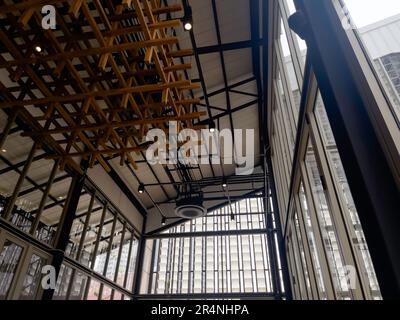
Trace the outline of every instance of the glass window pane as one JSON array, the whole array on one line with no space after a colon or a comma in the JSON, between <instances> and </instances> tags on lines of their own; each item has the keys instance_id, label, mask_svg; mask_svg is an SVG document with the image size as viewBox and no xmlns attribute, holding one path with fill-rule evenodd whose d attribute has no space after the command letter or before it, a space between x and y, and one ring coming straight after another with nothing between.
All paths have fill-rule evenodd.
<instances>
[{"instance_id":1,"label":"glass window pane","mask_svg":"<svg viewBox=\"0 0 400 320\"><path fill-rule=\"evenodd\" d=\"M113 300L122 300L122 296L121 292L117 291L114 292Z\"/></svg>"},{"instance_id":2,"label":"glass window pane","mask_svg":"<svg viewBox=\"0 0 400 320\"><path fill-rule=\"evenodd\" d=\"M5 300L9 291L11 285L22 254L23 248L14 243L6 238L2 250L0 254L0 300Z\"/></svg>"},{"instance_id":3,"label":"glass window pane","mask_svg":"<svg viewBox=\"0 0 400 320\"><path fill-rule=\"evenodd\" d=\"M211 236L184 238L184 237L156 240L154 246L155 254L154 267L152 271L153 285L151 289L152 293L165 294L190 293L267 292L272 291L268 252L267 237L265 233L260 234ZM193 220L165 232L167 233L188 232L200 225L203 231L213 231L207 227L211 225L215 231L230 230L246 230L254 228L254 224L265 226L265 214L262 201L255 199L245 199L209 213L206 217ZM230 216L231 208L235 216L233 221ZM281 273L281 266L278 260L279 273ZM275 240L271 239L273 246ZM205 230L202 226L207 226Z\"/></svg>"},{"instance_id":4,"label":"glass window pane","mask_svg":"<svg viewBox=\"0 0 400 320\"><path fill-rule=\"evenodd\" d=\"M317 121L319 131L323 138L323 142L326 154L335 179L337 184L337 188L341 199L345 206L345 218L347 219L347 223L352 229L351 231L354 236L353 245L356 250L357 257L363 274L369 285L370 296L377 299L381 298L379 286L377 280L367 244L358 215L350 189L335 141L326 111L320 95L319 94L314 111Z\"/></svg>"},{"instance_id":5,"label":"glass window pane","mask_svg":"<svg viewBox=\"0 0 400 320\"><path fill-rule=\"evenodd\" d=\"M68 299L71 300L83 300L87 281L87 276L86 276L80 272L76 271L74 277L73 283L72 285L70 294Z\"/></svg>"},{"instance_id":6,"label":"glass window pane","mask_svg":"<svg viewBox=\"0 0 400 320\"><path fill-rule=\"evenodd\" d=\"M105 285L104 284L102 293L101 298L101 300L111 300L112 290L111 288Z\"/></svg>"},{"instance_id":7,"label":"glass window pane","mask_svg":"<svg viewBox=\"0 0 400 320\"><path fill-rule=\"evenodd\" d=\"M309 206L307 200L303 184L301 181L299 192L299 197L302 210L303 214L303 220L304 220L308 243L314 268L317 284L320 295L321 300L327 299L327 296L325 288L324 281L322 273L318 250L314 233L314 230L311 222L311 218L309 210Z\"/></svg>"},{"instance_id":8,"label":"glass window pane","mask_svg":"<svg viewBox=\"0 0 400 320\"><path fill-rule=\"evenodd\" d=\"M70 282L73 269L69 267L63 264L64 265L61 265L60 271L57 279L56 288L53 297L54 300L66 300L67 298L68 289Z\"/></svg>"},{"instance_id":9,"label":"glass window pane","mask_svg":"<svg viewBox=\"0 0 400 320\"><path fill-rule=\"evenodd\" d=\"M334 284L335 290L339 299L351 299L352 295L347 280L344 268L345 264L344 263L335 225L333 220L331 211L327 200L316 158L311 140L309 140L305 160L308 176L312 191L315 207L321 231L331 273Z\"/></svg>"},{"instance_id":10,"label":"glass window pane","mask_svg":"<svg viewBox=\"0 0 400 320\"><path fill-rule=\"evenodd\" d=\"M91 267L92 262L94 258L94 252L97 238L99 231L102 216L103 212L103 204L96 198L94 201L92 210L86 233L80 258L80 262L87 267Z\"/></svg>"},{"instance_id":11,"label":"glass window pane","mask_svg":"<svg viewBox=\"0 0 400 320\"><path fill-rule=\"evenodd\" d=\"M301 97L301 93L299 88L299 84L296 76L295 69L293 63L293 58L289 49L289 44L288 40L282 19L280 19L280 35L279 40L282 51L283 65L285 69L283 72L281 79L283 81L287 81L283 84L288 86L289 94L292 95L294 106L290 106L295 110L292 110L297 117L300 104ZM290 105L291 100L285 101Z\"/></svg>"},{"instance_id":12,"label":"glass window pane","mask_svg":"<svg viewBox=\"0 0 400 320\"><path fill-rule=\"evenodd\" d=\"M38 226L36 230L35 235L37 239L51 245L54 241L65 203L72 179L69 177L59 181L56 180L58 176L62 176L66 173L60 171L56 174L56 178L53 183L51 187L49 196L47 197L43 212L42 212Z\"/></svg>"},{"instance_id":13,"label":"glass window pane","mask_svg":"<svg viewBox=\"0 0 400 320\"><path fill-rule=\"evenodd\" d=\"M115 228L109 259L107 268L106 277L112 281L114 281L116 269L119 257L121 241L122 234L123 228L123 224L118 218Z\"/></svg>"},{"instance_id":14,"label":"glass window pane","mask_svg":"<svg viewBox=\"0 0 400 320\"><path fill-rule=\"evenodd\" d=\"M131 290L133 285L134 275L138 246L138 242L136 238L134 237L133 239L131 253L129 264L128 266L127 277L126 289L129 290Z\"/></svg>"},{"instance_id":15,"label":"glass window pane","mask_svg":"<svg viewBox=\"0 0 400 320\"><path fill-rule=\"evenodd\" d=\"M107 255L109 247L109 243L111 232L112 227L114 219L114 215L107 209L102 230L101 235L101 240L99 244L95 259L94 271L98 272L98 273L102 274L106 271L105 266L106 268L106 263Z\"/></svg>"},{"instance_id":16,"label":"glass window pane","mask_svg":"<svg viewBox=\"0 0 400 320\"><path fill-rule=\"evenodd\" d=\"M91 200L92 196L90 192L86 192L85 194L80 197L74 220L71 229L69 238L69 242L66 250L66 254L73 259L76 259L77 253L82 235Z\"/></svg>"},{"instance_id":17,"label":"glass window pane","mask_svg":"<svg viewBox=\"0 0 400 320\"><path fill-rule=\"evenodd\" d=\"M42 268L46 263L46 259L42 257L35 254L32 254L31 258L25 278L23 284L21 293L18 299L25 300L31 300L35 299L42 277Z\"/></svg>"},{"instance_id":18,"label":"glass window pane","mask_svg":"<svg viewBox=\"0 0 400 320\"><path fill-rule=\"evenodd\" d=\"M89 288L88 293L87 300L98 300L99 298L100 286L100 282L96 281L98 280L91 279L89 284Z\"/></svg>"},{"instance_id":19,"label":"glass window pane","mask_svg":"<svg viewBox=\"0 0 400 320\"><path fill-rule=\"evenodd\" d=\"M301 234L299 219L296 211L294 214L294 223L298 246L300 252L299 252L301 263L303 267L304 276L306 284L307 290L311 295L311 284L309 276L308 266L306 262L305 251L303 243L303 238Z\"/></svg>"},{"instance_id":20,"label":"glass window pane","mask_svg":"<svg viewBox=\"0 0 400 320\"><path fill-rule=\"evenodd\" d=\"M118 274L117 279L117 284L121 286L124 286L125 277L126 271L128 264L129 252L130 248L130 244L132 237L132 233L128 230L126 230L124 239L122 245L121 258L119 266Z\"/></svg>"}]
</instances>

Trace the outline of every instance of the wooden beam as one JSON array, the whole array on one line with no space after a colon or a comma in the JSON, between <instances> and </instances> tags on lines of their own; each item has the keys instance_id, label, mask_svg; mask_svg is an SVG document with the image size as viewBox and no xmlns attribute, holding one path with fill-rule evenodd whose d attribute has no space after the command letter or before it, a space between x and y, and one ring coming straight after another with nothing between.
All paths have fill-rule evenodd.
<instances>
[{"instance_id":1,"label":"wooden beam","mask_svg":"<svg viewBox=\"0 0 400 320\"><path fill-rule=\"evenodd\" d=\"M126 153L134 152L143 150L145 148L141 147L134 147L130 148L110 149L100 150L90 151L80 152L76 152L58 155L50 155L45 158L49 159L67 158L76 157L86 157L92 155L110 155Z\"/></svg>"},{"instance_id":2,"label":"wooden beam","mask_svg":"<svg viewBox=\"0 0 400 320\"><path fill-rule=\"evenodd\" d=\"M79 132L84 131L89 131L100 130L110 128L117 128L130 127L138 125L151 125L163 123L166 123L170 121L182 121L194 119L198 118L207 114L204 110L201 112L197 112L189 113L179 116L172 116L156 118L148 119L144 119L123 121L117 122L98 124L78 126L71 126L54 129L46 130L40 130L33 132L26 132L22 133L22 136L32 136L49 135L67 133L75 131Z\"/></svg>"},{"instance_id":3,"label":"wooden beam","mask_svg":"<svg viewBox=\"0 0 400 320\"><path fill-rule=\"evenodd\" d=\"M66 103L70 102L83 100L91 96L96 98L97 97L102 98L114 96L123 95L129 93L137 93L152 92L163 91L164 89L171 88L175 87L182 90L192 88L199 88L198 84L192 84L187 80L183 80L165 84L156 84L146 85L134 87L128 87L110 90L94 91L83 93L66 96L54 96L43 98L26 100L22 100L10 102L0 102L0 109L5 108L16 106L22 106L50 104L55 102L60 103Z\"/></svg>"},{"instance_id":4,"label":"wooden beam","mask_svg":"<svg viewBox=\"0 0 400 320\"><path fill-rule=\"evenodd\" d=\"M22 58L17 60L9 61L0 64L0 68L2 68L19 65L32 64L39 62L63 60L89 56L108 53L113 53L128 50L144 48L149 48L153 46L172 44L176 44L178 41L178 37L169 37L162 39L158 39L143 41L133 42L120 44L107 47L92 48L84 50L68 52L61 53L49 55L38 55L32 58Z\"/></svg>"}]
</instances>

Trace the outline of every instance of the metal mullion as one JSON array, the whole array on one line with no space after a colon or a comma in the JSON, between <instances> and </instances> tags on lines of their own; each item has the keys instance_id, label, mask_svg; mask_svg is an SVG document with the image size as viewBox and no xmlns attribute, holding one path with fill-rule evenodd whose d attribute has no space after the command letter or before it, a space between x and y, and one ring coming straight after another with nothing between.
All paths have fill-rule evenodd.
<instances>
[{"instance_id":1,"label":"metal mullion","mask_svg":"<svg viewBox=\"0 0 400 320\"><path fill-rule=\"evenodd\" d=\"M284 164L284 168L286 173L286 184L288 191L290 188L291 170L293 166L293 155L291 151L290 152L290 147L286 142L285 136L284 132L286 132L286 129L282 121L281 115L282 111L281 110L276 113L276 120L280 131L277 134L280 140L279 147L281 151L282 155L282 159L281 159Z\"/></svg>"},{"instance_id":2,"label":"metal mullion","mask_svg":"<svg viewBox=\"0 0 400 320\"><path fill-rule=\"evenodd\" d=\"M224 287L224 254L223 237L222 234L219 238L220 248L220 254L219 256L221 260L220 263L221 261L220 267L221 265L221 285L222 293L224 293L225 292ZM219 216L219 226L221 233L223 230L223 220L221 216ZM220 211L221 213L221 210Z\"/></svg>"},{"instance_id":3,"label":"metal mullion","mask_svg":"<svg viewBox=\"0 0 400 320\"><path fill-rule=\"evenodd\" d=\"M275 178L277 183L276 184L278 190L277 191L277 200L280 206L281 206L280 215L280 220L281 218L283 228L285 228L286 220L286 204L284 196L283 187L281 180L281 175L277 161L276 157L271 158L272 167L274 167L274 172L276 173ZM271 143L274 145L274 142Z\"/></svg>"},{"instance_id":4,"label":"metal mullion","mask_svg":"<svg viewBox=\"0 0 400 320\"><path fill-rule=\"evenodd\" d=\"M295 195L295 206L299 222L300 231L303 243L303 247L305 252L305 256L306 262L308 267L307 268L311 284L311 288L313 296L312 299L320 298L319 293L315 272L314 268L315 268L311 254L311 250L309 246L308 235L306 234L304 217L303 215L303 211L300 204L300 200L298 199L298 195Z\"/></svg>"},{"instance_id":5,"label":"metal mullion","mask_svg":"<svg viewBox=\"0 0 400 320\"><path fill-rule=\"evenodd\" d=\"M129 246L128 255L126 262L126 266L124 278L124 282L123 286L125 289L128 283L129 268L131 263L132 247L133 247L134 235L132 231L130 231L131 233L131 238L129 242Z\"/></svg>"},{"instance_id":6,"label":"metal mullion","mask_svg":"<svg viewBox=\"0 0 400 320\"><path fill-rule=\"evenodd\" d=\"M179 243L178 263L178 269L177 282L178 280L177 289L177 293L180 294L182 293L182 284L183 280L182 275L183 264L184 246L184 238L180 238Z\"/></svg>"},{"instance_id":7,"label":"metal mullion","mask_svg":"<svg viewBox=\"0 0 400 320\"><path fill-rule=\"evenodd\" d=\"M283 135L284 131L285 133L285 128L282 128L282 124L280 121L279 112L278 110L276 114L277 128L276 135L278 138L278 142L277 147L279 148L281 156L281 161L283 164L285 181L286 183L286 188L289 190L290 185L291 173L292 166L291 165L292 161L290 161L284 147L285 145Z\"/></svg>"},{"instance_id":8,"label":"metal mullion","mask_svg":"<svg viewBox=\"0 0 400 320\"><path fill-rule=\"evenodd\" d=\"M118 277L119 266L121 258L122 248L124 241L126 226L126 222L124 221L122 229L121 239L119 245L117 262L115 267L114 282L117 283ZM114 300L115 289L113 287L111 290L111 295L110 300Z\"/></svg>"},{"instance_id":9,"label":"metal mullion","mask_svg":"<svg viewBox=\"0 0 400 320\"><path fill-rule=\"evenodd\" d=\"M227 245L229 249L229 266L230 275L229 279L230 283L230 291L232 291L232 259L231 240L231 236L228 236L226 237L227 241ZM231 230L231 225L228 220L228 230ZM226 216L227 218L229 217L227 216ZM228 262L228 259L226 259L227 260ZM236 212L235 213L236 215Z\"/></svg>"},{"instance_id":10,"label":"metal mullion","mask_svg":"<svg viewBox=\"0 0 400 320\"><path fill-rule=\"evenodd\" d=\"M11 196L7 201L7 205L4 211L3 216L5 220L9 220L11 216L14 206L19 194L20 190L30 168L33 160L33 158L38 147L39 143L37 140L35 140L32 147L27 159L24 167L19 177L16 185L14 188L13 194Z\"/></svg>"},{"instance_id":11,"label":"metal mullion","mask_svg":"<svg viewBox=\"0 0 400 320\"><path fill-rule=\"evenodd\" d=\"M106 258L103 271L103 276L107 277L106 276L107 273L109 260L112 249L113 242L115 230L116 225L118 218L116 213L114 216L111 232L109 239L109 244L108 246Z\"/></svg>"},{"instance_id":12,"label":"metal mullion","mask_svg":"<svg viewBox=\"0 0 400 320\"><path fill-rule=\"evenodd\" d=\"M236 248L238 259L237 258L238 268L238 276L239 286L239 290L242 291L241 280L240 282L241 277L240 272L240 260L239 243L239 237L236 233ZM239 206L239 205L237 202L233 205L235 205L235 214L240 213ZM236 221L235 219L236 225L236 229L240 229L238 228L240 216L240 214L237 219Z\"/></svg>"},{"instance_id":13,"label":"metal mullion","mask_svg":"<svg viewBox=\"0 0 400 320\"><path fill-rule=\"evenodd\" d=\"M169 292L170 276L171 265L170 259L171 261L171 244L172 238L169 238L167 242L167 257L165 275L165 279L164 294L169 294L172 292ZM167 286L168 283L168 288Z\"/></svg>"},{"instance_id":14,"label":"metal mullion","mask_svg":"<svg viewBox=\"0 0 400 320\"><path fill-rule=\"evenodd\" d=\"M364 289L369 287L368 280L366 283L359 266L363 264L357 263L358 257L357 251L352 244L354 233L351 232L352 228L349 225L341 206L340 205L340 200L332 175L331 167L328 160L323 143L320 138L319 131L313 111L309 116L310 134L314 152L317 163L318 169L322 175L325 182L324 193L326 197L330 214L334 222L332 226L336 229L338 244L344 261L344 265L348 265L355 266L357 273L357 281L362 285L357 285L355 289L350 289L350 293L354 290L357 299L363 299L367 291Z\"/></svg>"},{"instance_id":15,"label":"metal mullion","mask_svg":"<svg viewBox=\"0 0 400 320\"><path fill-rule=\"evenodd\" d=\"M147 294L156 294L157 292L156 287L158 283L158 281L157 277L159 273L160 272L154 272L155 268L158 266L158 262L159 244L160 240L156 239L154 241L153 239L152 253L150 270L149 285L147 289ZM153 291L153 287L154 285L154 289ZM156 279L153 278L156 277Z\"/></svg>"},{"instance_id":16,"label":"metal mullion","mask_svg":"<svg viewBox=\"0 0 400 320\"><path fill-rule=\"evenodd\" d=\"M280 0L278 4L280 10L280 14L283 22L285 32L289 47L292 62L293 64L297 82L300 89L303 82L303 78L304 64L302 63L302 59L301 52L298 41L297 42L296 36L290 28L288 23L288 19L290 15L288 7L286 0Z\"/></svg>"},{"instance_id":17,"label":"metal mullion","mask_svg":"<svg viewBox=\"0 0 400 320\"><path fill-rule=\"evenodd\" d=\"M255 257L251 254L255 252L252 252L252 248L250 239L250 235L247 236L247 237L249 248L250 266L251 281L252 283L253 292L255 292L254 284L253 280L252 263L253 263L252 258L254 258ZM250 199L246 199L245 201L246 205L246 211L249 212L250 212L251 208L251 201ZM249 215L246 216L247 222L247 226L249 230L250 228Z\"/></svg>"},{"instance_id":18,"label":"metal mullion","mask_svg":"<svg viewBox=\"0 0 400 320\"><path fill-rule=\"evenodd\" d=\"M285 64L281 46L280 39L276 39L274 42L275 46L275 52L277 64L277 72L279 71L281 83L283 88L284 94L286 98L286 103L289 113L289 117L291 118L293 127L296 133L297 129L298 109L295 104L293 94L287 69ZM300 96L302 95L301 87L298 88Z\"/></svg>"},{"instance_id":19,"label":"metal mullion","mask_svg":"<svg viewBox=\"0 0 400 320\"><path fill-rule=\"evenodd\" d=\"M218 246L217 237L214 237L212 238L213 242L213 291L214 293L218 293L219 289L218 281L218 277L216 277L218 268L218 252L217 254ZM214 217L213 218L213 231L215 231L215 222L217 218L217 216L216 216Z\"/></svg>"},{"instance_id":20,"label":"metal mullion","mask_svg":"<svg viewBox=\"0 0 400 320\"><path fill-rule=\"evenodd\" d=\"M95 198L96 198L96 193L93 193L91 198L90 201L88 210L86 214L86 218L84 223L84 227L82 232L80 241L76 255L76 260L79 262L81 258L81 251L82 251L86 235L92 212Z\"/></svg>"},{"instance_id":21,"label":"metal mullion","mask_svg":"<svg viewBox=\"0 0 400 320\"><path fill-rule=\"evenodd\" d=\"M292 287L294 288L294 298L299 301L299 297L301 297L299 285L296 275L297 273L296 267L295 269L293 254L291 249L291 245L290 232L287 236L287 248L286 246L287 257L289 264L291 272L290 271Z\"/></svg>"},{"instance_id":22,"label":"metal mullion","mask_svg":"<svg viewBox=\"0 0 400 320\"><path fill-rule=\"evenodd\" d=\"M171 294L173 294L173 286L174 268L174 255L175 243L176 239L175 238L171 238L169 241L169 252L170 257L169 262L168 277L169 275L168 285L169 283L168 292Z\"/></svg>"},{"instance_id":23,"label":"metal mullion","mask_svg":"<svg viewBox=\"0 0 400 320\"><path fill-rule=\"evenodd\" d=\"M171 280L171 293L174 294L173 289L174 291L174 283L175 273L176 255L176 249L177 239L175 238L172 239L173 243L172 247L173 251L172 258L172 264L171 262L172 267L171 274L172 275Z\"/></svg>"},{"instance_id":24,"label":"metal mullion","mask_svg":"<svg viewBox=\"0 0 400 320\"><path fill-rule=\"evenodd\" d=\"M202 258L202 263L204 266L202 272L204 272L204 292L207 292L207 237L203 237L202 240L202 246L203 246L202 250L203 260ZM203 230L207 229L206 228L205 222L205 218L203 216Z\"/></svg>"},{"instance_id":25,"label":"metal mullion","mask_svg":"<svg viewBox=\"0 0 400 320\"><path fill-rule=\"evenodd\" d=\"M242 276L243 284L243 289L242 287L241 291L244 290L245 292L245 284L244 269L243 252L242 237L240 236L238 236L238 245L240 249L241 250L239 250L241 254L240 257L242 258L241 261L239 272L243 277ZM239 217L240 219L240 216Z\"/></svg>"},{"instance_id":26,"label":"metal mullion","mask_svg":"<svg viewBox=\"0 0 400 320\"><path fill-rule=\"evenodd\" d=\"M319 218L317 216L317 212L314 204L311 187L309 183L308 176L304 161L302 161L300 165L303 184L304 191L308 207L308 213L310 217L311 221L311 225L314 232L317 249L317 253L319 256L319 261L321 265L321 270L328 299L332 299L336 298L336 293L334 287L332 276L328 259L324 243L324 240L322 236L322 232L320 228Z\"/></svg>"},{"instance_id":27,"label":"metal mullion","mask_svg":"<svg viewBox=\"0 0 400 320\"><path fill-rule=\"evenodd\" d=\"M274 142L276 154L278 157L278 164L281 169L280 171L281 173L281 182L284 182L284 186L285 190L289 190L290 178L289 174L290 172L290 168L288 168L287 158L284 153L282 147L283 143L281 139L281 135L280 124L278 123L278 119L276 118L277 123L277 127L275 133L276 141ZM289 191L288 191L284 193L286 197L289 197L287 196L289 192ZM287 206L288 198L287 198L285 204L285 206Z\"/></svg>"},{"instance_id":28,"label":"metal mullion","mask_svg":"<svg viewBox=\"0 0 400 320\"><path fill-rule=\"evenodd\" d=\"M280 128L283 128L283 134L286 138L286 144L287 148L290 158L290 164L294 163L293 162L294 157L294 153L296 134L296 129L294 132L288 115L285 117L285 113L287 114L288 109L284 107L285 104L280 97L277 100L277 106L275 110L276 119L277 123L280 123ZM275 81L274 85L275 91L276 93L278 89Z\"/></svg>"},{"instance_id":29,"label":"metal mullion","mask_svg":"<svg viewBox=\"0 0 400 320\"><path fill-rule=\"evenodd\" d=\"M34 235L36 231L39 224L42 213L44 208L47 201L48 196L52 187L55 176L57 172L60 161L60 159L57 159L54 163L54 165L50 174L50 176L47 183L45 191L43 193L41 201L38 208L33 222L29 234Z\"/></svg>"},{"instance_id":30,"label":"metal mullion","mask_svg":"<svg viewBox=\"0 0 400 320\"><path fill-rule=\"evenodd\" d=\"M73 268L71 268L72 272L71 271L70 282L69 280L66 296L66 300L69 300L72 288L74 283L76 272L77 271Z\"/></svg>"},{"instance_id":31,"label":"metal mullion","mask_svg":"<svg viewBox=\"0 0 400 320\"><path fill-rule=\"evenodd\" d=\"M267 263L268 268L268 272L270 275L270 262L269 258L265 255L264 256L264 252L262 244L263 240L264 240L262 235L257 236L259 237L261 248L262 258L263 271L266 291L268 289L268 285L267 280L266 273L265 271L267 270L266 265ZM258 212L262 212L264 210L261 210L260 205L262 205L262 203L260 199L257 199L257 206ZM270 195L269 197L269 188L267 188L268 190L266 190L268 193L266 196L269 203ZM261 225L261 221L262 221L261 217L263 216L259 215L259 218L258 216L260 227ZM264 225L266 229L267 227L266 220L264 214ZM264 208L265 211L268 208ZM272 288L272 283L271 286Z\"/></svg>"},{"instance_id":32,"label":"metal mullion","mask_svg":"<svg viewBox=\"0 0 400 320\"><path fill-rule=\"evenodd\" d=\"M285 183L284 175L282 165L282 161L279 161L280 156L281 158L280 150L277 146L276 142L274 138L272 138L272 145L274 149L274 156L272 159L273 164L275 164L277 176L278 185L282 192L279 193L282 207L283 206L282 210L281 210L286 217L286 209L288 201L287 202L288 192L286 192L287 188L288 190L287 183ZM274 137L278 138L275 134Z\"/></svg>"},{"instance_id":33,"label":"metal mullion","mask_svg":"<svg viewBox=\"0 0 400 320\"><path fill-rule=\"evenodd\" d=\"M94 269L97 253L100 241L104 223L105 217L107 212L108 204L109 203L105 203L104 205L102 214L99 228L97 238L96 236L95 248L94 246L93 256L90 268L93 269Z\"/></svg>"},{"instance_id":34,"label":"metal mullion","mask_svg":"<svg viewBox=\"0 0 400 320\"><path fill-rule=\"evenodd\" d=\"M189 237L189 257L188 274L188 294L193 293L192 280L192 268L193 268L192 264L193 246L191 237ZM190 223L190 230L192 230L192 226Z\"/></svg>"},{"instance_id":35,"label":"metal mullion","mask_svg":"<svg viewBox=\"0 0 400 320\"><path fill-rule=\"evenodd\" d=\"M290 150L293 158L293 155L295 144L297 128L298 127L296 118L292 118L290 109L287 102L283 101L282 95L279 91L278 80L274 79L273 85L275 101L275 112L278 113L278 110L282 112L282 123L284 123L285 133L288 138L287 139L291 142L289 150ZM283 111L287 115L283 117Z\"/></svg>"},{"instance_id":36,"label":"metal mullion","mask_svg":"<svg viewBox=\"0 0 400 320\"><path fill-rule=\"evenodd\" d=\"M311 135L307 140L307 149L311 142L311 144L313 155L316 161L316 167L320 176L321 181L322 185L322 193L327 203L326 203L328 210L327 209L332 225L332 229L334 232L334 236L337 242L338 248L338 253L344 265L346 264L345 256L338 232L338 225L336 220L333 215L332 206L332 202L327 193L326 185L325 180L323 173L320 168L320 162L318 158L317 152L318 152L315 148L314 142ZM303 158L304 163L307 176L307 180L310 185L311 189L311 198L314 204L314 207L316 211L318 220L320 225L321 233L324 227L320 224L326 224L326 218L324 213L322 209L318 210L317 205L319 201L318 198L318 190L315 192L312 191L313 181L312 173L308 167L306 161L307 153ZM331 255L330 260L327 254L328 262L332 264L330 266L332 279L333 281L334 271L336 271L337 279L339 287L336 286L334 287L337 298L340 298L340 296L336 290L345 291L341 289L340 279L340 267L337 263L334 250L331 247L330 253ZM331 242L329 234L326 230L329 242ZM349 293L353 298L353 292L349 289ZM325 248L328 249L326 245L325 244ZM327 249L327 253L329 252Z\"/></svg>"},{"instance_id":37,"label":"metal mullion","mask_svg":"<svg viewBox=\"0 0 400 320\"><path fill-rule=\"evenodd\" d=\"M126 223L124 220L123 227L121 237L119 250L118 255L115 272L114 281L116 284L117 282L119 271L120 261L121 259L122 251L124 240L125 235L126 231Z\"/></svg>"},{"instance_id":38,"label":"metal mullion","mask_svg":"<svg viewBox=\"0 0 400 320\"><path fill-rule=\"evenodd\" d=\"M369 280L365 278L364 267L364 260L359 251L353 246L352 241L357 238L350 216L349 210L346 204L344 203L343 194L340 190L341 188L338 183L339 178L334 171L334 166L333 162L328 154L329 153L322 139L322 133L318 126L315 114L315 108L310 115L310 125L315 132L313 135L316 147L320 153L319 160L320 158L322 167L325 171L324 175L328 191L332 196L332 200L337 204L337 208L341 214L339 218L342 222L345 228L350 249L355 260L355 265L362 285L361 287L364 294L367 299L371 299L374 298L370 295L369 286ZM339 162L341 159L338 150L337 150ZM337 149L336 144L335 147ZM347 177L345 177L346 181Z\"/></svg>"},{"instance_id":39,"label":"metal mullion","mask_svg":"<svg viewBox=\"0 0 400 320\"><path fill-rule=\"evenodd\" d=\"M268 270L268 274L271 274L270 261L269 256L264 253L263 246L264 239L262 234L261 234L256 237L259 237L261 247L262 261L263 272L266 291L268 288L268 282L270 282L270 279L267 280L266 273L267 269ZM266 212L269 207L265 207L262 200L261 199L257 199L257 210L259 213ZM267 229L267 224L266 217L265 213L264 215L259 214L258 217L260 228L262 228L262 224L263 224L265 229ZM269 185L264 192L268 202L268 204L270 200L270 196ZM272 288L272 283L270 283L270 284Z\"/></svg>"},{"instance_id":40,"label":"metal mullion","mask_svg":"<svg viewBox=\"0 0 400 320\"><path fill-rule=\"evenodd\" d=\"M292 248L294 255L296 263L296 271L297 269L299 283L303 285L299 287L302 288L301 293L303 298L304 294L309 300L307 285L307 283L305 275L304 267L302 263L301 252L298 242L297 231L295 221L293 217L291 221L292 225ZM297 255L297 260L296 258Z\"/></svg>"}]
</instances>

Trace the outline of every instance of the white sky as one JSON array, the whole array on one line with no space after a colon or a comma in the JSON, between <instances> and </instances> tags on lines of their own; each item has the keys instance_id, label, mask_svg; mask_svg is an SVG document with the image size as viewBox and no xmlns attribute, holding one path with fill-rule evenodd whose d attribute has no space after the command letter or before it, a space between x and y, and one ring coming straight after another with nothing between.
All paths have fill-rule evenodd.
<instances>
[{"instance_id":1,"label":"white sky","mask_svg":"<svg viewBox=\"0 0 400 320\"><path fill-rule=\"evenodd\" d=\"M345 3L354 22L358 28L374 23L389 17L400 14L400 0L344 0L344 4ZM281 39L282 47L285 56L289 55L290 53L285 35L282 35ZM295 10L293 0L287 0L288 5L290 13L293 13ZM298 37L300 48L302 50L306 48L305 42ZM322 1L320 0L314 0L317 1Z\"/></svg>"},{"instance_id":2,"label":"white sky","mask_svg":"<svg viewBox=\"0 0 400 320\"><path fill-rule=\"evenodd\" d=\"M384 19L397 14L400 14L400 0L345 0L344 2L348 8L351 15L357 27L359 28Z\"/></svg>"}]
</instances>

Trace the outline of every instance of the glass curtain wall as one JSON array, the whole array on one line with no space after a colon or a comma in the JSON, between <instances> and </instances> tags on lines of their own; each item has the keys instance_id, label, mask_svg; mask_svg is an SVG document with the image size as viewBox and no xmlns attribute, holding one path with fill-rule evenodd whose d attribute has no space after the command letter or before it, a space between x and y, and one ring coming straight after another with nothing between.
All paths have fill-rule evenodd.
<instances>
[{"instance_id":1,"label":"glass curtain wall","mask_svg":"<svg viewBox=\"0 0 400 320\"><path fill-rule=\"evenodd\" d=\"M267 239L265 212L262 197L245 199L208 213L206 217L193 220L164 232L165 238L156 239L154 247L150 290L152 294L177 294L250 293L273 293L273 279L268 242L270 240L275 251L276 246L274 244L277 239ZM231 220L231 212L235 218ZM281 269L279 273L281 279ZM278 283L282 283L279 278Z\"/></svg>"},{"instance_id":2,"label":"glass curtain wall","mask_svg":"<svg viewBox=\"0 0 400 320\"><path fill-rule=\"evenodd\" d=\"M305 64L307 51L306 46L289 28L288 18L295 10L292 0L271 1L271 11L274 18L270 23L275 39L270 50L273 60L270 75L274 87L269 103L271 108L268 126L271 146L273 173L275 178L282 224L285 232L286 250L291 276L294 299L380 299L381 297L373 265L340 157L325 109L324 105L318 91L318 86L310 66ZM310 76L307 83L303 84L306 67L310 70ZM388 64L396 65L396 58L384 60ZM300 105L302 94L305 105ZM393 80L397 75L391 73Z\"/></svg>"},{"instance_id":3,"label":"glass curtain wall","mask_svg":"<svg viewBox=\"0 0 400 320\"><path fill-rule=\"evenodd\" d=\"M0 109L0 131L2 138L2 144L0 150L0 222L9 225L12 230L20 230L33 240L29 243L18 238L15 232L7 231L0 227L0 266L5 272L0 273L0 299L40 299L43 292L40 285L42 277L42 268L50 263L52 250L56 247L60 225L64 219L66 203L72 179L71 171L61 170L59 161L48 159L46 152L30 138L22 136L19 127L13 122L8 132L4 132L10 117ZM106 197L88 179L81 193L70 232L64 260L56 284L56 288L53 299L69 299L73 300L90 299L116 300L131 299L132 295L137 252L140 233L135 228Z\"/></svg>"}]
</instances>

